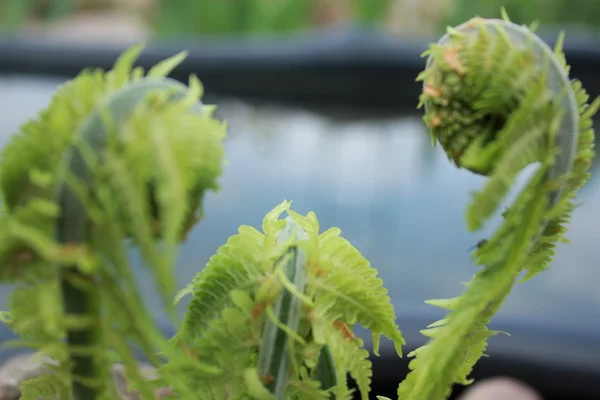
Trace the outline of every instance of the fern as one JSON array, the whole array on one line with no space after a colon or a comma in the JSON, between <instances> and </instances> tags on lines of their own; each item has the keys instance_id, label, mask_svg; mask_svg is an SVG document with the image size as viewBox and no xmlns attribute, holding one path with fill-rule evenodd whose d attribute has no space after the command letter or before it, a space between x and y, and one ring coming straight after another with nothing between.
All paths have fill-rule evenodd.
<instances>
[{"instance_id":1,"label":"fern","mask_svg":"<svg viewBox=\"0 0 600 400\"><path fill-rule=\"evenodd\" d=\"M184 324L173 339L186 352L195 354L205 362L220 370L221 374L197 374L192 377L198 391L225 393L225 387L233 398L249 393L256 398L286 398L328 398L331 392L338 399L350 398L351 392L347 387L346 372L350 373L359 384L361 398L368 399L371 380L371 365L361 340L352 334L352 326L360 324L373 330L377 345L380 333L392 340L399 353L404 341L395 321L395 315L388 295L374 269L350 244L339 236L339 229L333 228L320 234L318 220L312 212L302 216L290 210L290 202L283 202L265 217L262 232L247 226L240 227L238 234L231 237L197 276L189 290L192 294ZM289 216L285 221L278 218L285 211ZM294 302L300 306L294 315ZM296 269L289 270L289 265L297 265ZM285 271L298 271L290 275ZM331 368L322 368L330 363Z\"/></svg>"},{"instance_id":2,"label":"fern","mask_svg":"<svg viewBox=\"0 0 600 400\"><path fill-rule=\"evenodd\" d=\"M178 358L143 304L128 258L126 240L138 247L164 298L171 299L176 285L172 269L177 247L191 226L201 215L203 194L206 190L217 189L216 179L221 172L224 125L212 117L211 107L198 104L202 89L199 81L192 76L189 88L165 77L186 55L181 53L156 65L146 73L132 65L143 48L136 46L124 53L111 71L84 71L72 81L58 89L49 106L38 118L25 124L4 148L0 161L0 186L2 190L3 210L0 220L0 258L3 279L20 282L10 299L11 312L5 319L26 345L30 346L58 362L51 377L45 376L26 382L22 400L36 400L53 392L62 393L73 383L73 397L86 399L117 398L111 381L109 352L115 351L144 400L155 397L138 370L131 343L135 341L151 362L158 363L157 350L184 364L193 362L188 358ZM180 388L181 398L196 398ZM202 363L193 363L196 368L202 368ZM168 380L178 381L176 374Z\"/></svg>"},{"instance_id":3,"label":"fern","mask_svg":"<svg viewBox=\"0 0 600 400\"><path fill-rule=\"evenodd\" d=\"M475 251L476 261L484 267L474 276L465 293L454 299L429 302L448 310L447 316L423 331L429 342L412 353L411 372L398 388L398 397L403 400L433 400L447 398L454 383L469 384L468 376L477 360L484 355L487 339L497 333L486 327L524 270L526 280L544 270L551 260L556 243L561 240L574 207L573 198L589 176L594 140L591 118L600 105L599 100L587 105L588 97L579 82L568 80L568 67L561 49L562 35L553 51L528 29L512 24L506 16L503 21L476 18L456 28L449 28L448 33L428 51L427 69L418 77L425 83L420 103L426 107L425 120L434 143L439 142L455 165L489 177L484 189L475 194L466 212L469 229L479 229L497 209L520 171L529 164L537 164L537 168L516 199L503 214L504 221L491 238Z\"/></svg>"},{"instance_id":4,"label":"fern","mask_svg":"<svg viewBox=\"0 0 600 400\"><path fill-rule=\"evenodd\" d=\"M373 353L377 356L381 335L391 340L400 357L404 343L387 290L369 262L334 227L322 232L315 214L299 215L286 200L264 216L262 231L244 225L222 246L190 284L175 296L176 302L189 293L192 297L182 325L172 339L165 339L142 302L127 255L130 244L138 247L163 299L170 302L177 286L172 271L179 244L202 215L203 193L218 189L216 178L221 174L225 125L212 117L213 108L199 103L202 90L199 80L192 76L188 87L164 77L183 60L184 52L162 62L147 72L132 66L142 47L135 47L124 53L110 72L86 71L58 90L47 110L21 128L1 153L0 280L19 283L1 320L21 337L15 344L31 346L47 359L47 373L22 383L22 398L117 399L110 368L115 359L123 363L128 382L143 399L153 399L157 387L169 387L181 399L350 399L354 395L346 376L354 377L361 399L369 399L373 367L363 341L352 333L356 324L368 328L373 336ZM452 30L429 49L426 69L418 78L425 82L421 99L433 143L439 143L455 165L489 177L483 189L475 193L466 213L468 229L477 230L497 211L520 172L533 163L537 168L511 205L502 214L504 223L474 251L480 268L461 297L427 301L448 311L446 317L422 331L429 343L411 353L410 373L397 390L401 400L434 400L447 398L454 384L468 385L472 368L484 354L490 337L500 333L486 327L522 274L527 280L545 270L566 230L578 189L588 180L595 139L591 119L600 106L600 100L588 104L588 96L578 81L570 81L560 37L554 52L527 28L515 25L506 20L474 19ZM149 382L140 371L131 344L135 343L160 374Z\"/></svg>"}]
</instances>

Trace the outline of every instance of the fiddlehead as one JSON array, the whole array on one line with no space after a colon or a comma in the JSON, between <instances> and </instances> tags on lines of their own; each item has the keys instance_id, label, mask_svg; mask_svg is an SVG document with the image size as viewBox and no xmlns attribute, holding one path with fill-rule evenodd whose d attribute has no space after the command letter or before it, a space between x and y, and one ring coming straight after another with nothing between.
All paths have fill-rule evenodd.
<instances>
[{"instance_id":1,"label":"fiddlehead","mask_svg":"<svg viewBox=\"0 0 600 400\"><path fill-rule=\"evenodd\" d=\"M486 326L524 270L527 279L543 270L550 262L555 245L567 229L565 225L574 207L572 199L588 178L593 152L594 137L591 120L599 105L598 101L587 104L588 97L580 83L568 78L569 69L561 49L561 38L553 51L528 29L504 20L476 18L452 30L429 49L426 69L418 78L424 82L421 104L426 106L425 120L434 143L439 142L448 156L456 165L489 177L484 188L475 194L466 212L468 229L478 229L499 207L519 173L529 164L537 164L537 168L515 200L503 213L504 221L494 234L475 251L477 262L483 267L473 278L464 294L454 299L429 302L449 310L446 318L433 324L422 333L431 338L427 344L414 352L410 366L412 371L397 391L401 400L434 400L446 398L454 383L469 384L468 376L473 366L485 351L487 339L494 334Z\"/></svg>"},{"instance_id":2,"label":"fiddlehead","mask_svg":"<svg viewBox=\"0 0 600 400\"><path fill-rule=\"evenodd\" d=\"M186 291L193 293L184 324L173 340L185 349L222 372L218 374L184 374L196 388L199 396L213 399L238 398L273 399L296 398L328 399L333 397L340 400L351 398L346 376L348 372L357 382L362 399L368 399L371 380L371 364L362 340L352 334L353 325L360 324L372 331L376 355L380 335L391 338L399 354L404 341L396 323L390 299L376 272L352 245L342 238L337 227L320 233L318 220L312 212L303 216L291 211L289 202L284 202L267 214L263 222L263 232L245 225L220 248ZM278 218L285 211L289 216L285 221ZM163 369L177 369L175 365L166 364Z\"/></svg>"},{"instance_id":3,"label":"fiddlehead","mask_svg":"<svg viewBox=\"0 0 600 400\"><path fill-rule=\"evenodd\" d=\"M158 363L157 349L167 356L176 355L143 305L129 263L125 241L129 240L139 249L165 298L170 298L176 285L172 268L177 246L200 213L204 190L217 189L216 180L221 168L224 125L211 117L211 108L198 106L202 88L196 78L191 78L189 87L163 77L182 60L182 53L151 68L146 77L141 69L131 67L142 47L135 47L124 54L109 73L85 71L58 91L48 109L36 120L25 125L3 151L0 173L4 211L1 220L0 258L3 262L3 279L16 272L26 285L17 289L12 297L10 326L18 333L60 363L56 382L73 382L73 393L77 399L115 398L108 370L110 351L114 351L124 364L144 399L154 398L152 392L139 373L130 340L136 341L151 362ZM35 382L28 382L30 399L38 398Z\"/></svg>"}]
</instances>

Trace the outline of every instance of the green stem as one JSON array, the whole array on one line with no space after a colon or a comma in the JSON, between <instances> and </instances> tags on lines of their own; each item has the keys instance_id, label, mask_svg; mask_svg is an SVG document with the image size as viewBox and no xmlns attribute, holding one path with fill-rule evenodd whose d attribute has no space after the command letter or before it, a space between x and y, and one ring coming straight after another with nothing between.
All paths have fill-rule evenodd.
<instances>
[{"instance_id":1,"label":"green stem","mask_svg":"<svg viewBox=\"0 0 600 400\"><path fill-rule=\"evenodd\" d=\"M267 389L274 395L277 400L284 399L287 388L290 368L292 361L290 355L290 338L288 332L283 331L278 325L269 319L265 319L259 353L258 368L259 372L265 381ZM301 300L284 288L273 306L275 316L282 325L288 328L291 332L296 333L300 320ZM306 266L307 260L304 251L292 244L283 257L287 257L284 272L286 276L299 292L303 292L306 275ZM279 234L277 240L278 244L283 244L293 238L302 240L308 236L294 220L288 216L285 227Z\"/></svg>"},{"instance_id":2,"label":"green stem","mask_svg":"<svg viewBox=\"0 0 600 400\"><path fill-rule=\"evenodd\" d=\"M72 385L73 395L76 400L95 400L100 398L100 390L83 383L99 377L99 371L92 353L86 351L90 349L97 349L101 343L101 331L98 327L100 323L100 305L98 292L92 288L96 276L83 273L75 265L62 268L60 279L65 314L70 316L84 318L88 320L84 327L67 329L67 345L72 374ZM62 213L57 223L56 237L58 242L64 246L81 245L86 242L87 215L83 206L75 193L64 183L59 187L58 200ZM92 285L81 284L85 282ZM86 352L82 353L83 348Z\"/></svg>"},{"instance_id":3,"label":"green stem","mask_svg":"<svg viewBox=\"0 0 600 400\"><path fill-rule=\"evenodd\" d=\"M398 389L398 397L404 400L443 399L448 397L454 383L468 384L466 378L474 364L482 356L487 340L494 332L485 327L511 291L524 267L523 263L541 237L550 219L548 212L562 200L569 187L562 185L550 192L544 184L554 182L572 171L579 144L579 112L576 96L563 63L544 42L524 27L503 20L484 20L477 18L455 28L436 43L445 51L431 54L427 62L427 71L433 71L438 61L454 63L450 68L453 72L444 77L447 84L442 89L427 85L436 79L425 82L424 93L433 89L435 93L425 96L425 107L430 116L442 109L447 112L454 110L446 100L456 103L471 96L463 75L480 73L484 69L460 72L461 58L454 58L455 51L461 52L462 60L472 60L474 56L494 60L502 48L482 49L493 44L466 40L468 35L504 36L504 41L529 52L544 78L551 101L556 102L564 112L560 119L554 142L545 143L546 148L559 152L550 166L548 158L530 160L545 163L521 194L523 204L508 209L505 224L498 231L510 225L511 231L503 256L497 251L497 257L486 259L487 265L475 276L464 293L457 299L436 302L450 310L443 323L427 332L432 339L416 354L411 373ZM479 126L480 116L471 120L473 131L469 132L462 123L473 116L467 103L468 112L458 111L452 115L459 123L460 130L468 131L462 137L449 135L454 133L452 124L442 120L432 123L431 131L458 166L464 167L461 157L462 151L455 154L450 142L461 144L458 139L472 141L473 135L486 134L486 126ZM477 229L490 214L475 212L485 202L471 204L466 214L470 229ZM503 171L498 172L476 172L497 179ZM485 97L479 93L468 101L476 102ZM484 43L477 49L473 43ZM451 81L452 77L457 78L458 85ZM498 189L498 198L505 193ZM465 40L453 42L457 38ZM520 201L520 196L513 205Z\"/></svg>"},{"instance_id":4,"label":"green stem","mask_svg":"<svg viewBox=\"0 0 600 400\"><path fill-rule=\"evenodd\" d=\"M86 379L93 379L99 376L99 371L91 354L78 354L77 349L86 348L99 345L101 340L100 329L94 328L91 323L89 328L75 329L68 329L67 334L67 340L69 352L69 358L74 378L72 383L73 397L78 400L88 399L93 400L100 398L100 390L78 381L79 377ZM93 291L78 288L70 282L73 277L90 279L90 277L82 275L76 267L70 267L65 269L61 277L62 294L66 313L70 315L83 317L100 322L100 310L98 298Z\"/></svg>"},{"instance_id":5,"label":"green stem","mask_svg":"<svg viewBox=\"0 0 600 400\"><path fill-rule=\"evenodd\" d=\"M331 352L328 346L326 345L321 349L319 358L315 373L316 380L320 382L322 390L329 390L337 385L337 377L335 368L335 364L333 360ZM335 395L331 393L332 399L335 399Z\"/></svg>"},{"instance_id":6,"label":"green stem","mask_svg":"<svg viewBox=\"0 0 600 400\"><path fill-rule=\"evenodd\" d=\"M100 332L101 314L100 293L93 287L99 276L81 272L76 265L63 267L60 278L64 308L67 315L86 318L86 324L77 328L68 327L66 333L73 378L73 394L76 400L98 400L100 395L100 389L91 387L88 383L100 381L101 367L97 362L92 351L101 348L102 337ZM81 125L74 137L74 143L65 156L63 167L64 175L71 173L82 182L89 185L88 190L92 191L93 181L93 174L82 154L79 145L84 143L88 149L92 149L96 156L100 158L108 138L107 128L104 122L110 122L116 130L125 123L134 111L136 106L155 90L172 91L173 99L185 92L185 87L178 82L168 79L144 79L128 86L111 96L90 115ZM87 234L90 222L84 206L76 193L64 181L58 186L57 201L61 210L61 215L57 223L56 236L57 242L65 246L85 245L89 239ZM104 121L102 116L109 117L110 121Z\"/></svg>"}]
</instances>

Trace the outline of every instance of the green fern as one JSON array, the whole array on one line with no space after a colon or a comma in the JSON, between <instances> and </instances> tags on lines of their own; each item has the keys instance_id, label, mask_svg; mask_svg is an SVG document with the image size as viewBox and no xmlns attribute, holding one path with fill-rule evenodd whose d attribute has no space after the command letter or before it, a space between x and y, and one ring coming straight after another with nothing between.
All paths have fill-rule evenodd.
<instances>
[{"instance_id":1,"label":"green fern","mask_svg":"<svg viewBox=\"0 0 600 400\"><path fill-rule=\"evenodd\" d=\"M158 363L157 350L186 366L203 369L203 364L177 355L142 302L128 257L127 239L139 249L164 299L172 298L176 284L172 269L178 245L196 220L201 217L203 193L217 187L216 179L221 172L225 126L212 117L212 107L199 105L202 89L199 81L192 76L189 88L165 77L186 55L181 53L156 65L146 73L133 65L142 48L137 45L124 53L111 71L83 71L77 78L58 89L48 108L36 119L24 125L2 151L0 162L0 186L2 190L3 212L0 218L0 258L3 280L17 280L19 284L10 299L11 312L5 319L13 330L21 336L21 342L58 361L53 378L41 377L26 383L22 400L36 400L53 390L62 391L60 383L73 382L76 397L89 399L116 399L109 367L114 360L107 354L114 350L143 399L154 399L151 385L140 375L131 345L134 340L152 363ZM179 387L181 398L196 398L195 394ZM179 375L175 374L168 381L177 381Z\"/></svg>"},{"instance_id":2,"label":"green fern","mask_svg":"<svg viewBox=\"0 0 600 400\"><path fill-rule=\"evenodd\" d=\"M357 381L362 399L368 399L371 380L371 363L360 339L354 337L352 327L359 323L373 331L376 352L380 333L391 339L399 352L404 341L395 321L395 315L388 295L374 269L347 241L339 237L340 231L336 227L319 234L319 222L313 213L302 216L290 210L290 203L285 201L264 217L263 232L244 225L212 258L187 291L193 295L182 327L173 340L189 353L195 354L205 362L221 370L222 374L196 374L193 378L197 390L206 393L216 390L223 394L225 387L233 398L249 393L256 398L272 398L278 383L284 379L286 398L328 398L333 393L336 399L350 398L352 392L347 387L346 372ZM283 358L290 369L276 376L261 367L264 355ZM293 278L281 270L290 257L300 260L293 249L303 255L304 275ZM328 371L337 377L332 387L321 387L325 384L317 372L319 363L326 363L330 351L333 368ZM279 314L276 299L287 296L301 304L297 317L293 317L288 307L283 314ZM280 347L279 340L263 340L273 322L287 340L288 346ZM295 224L302 229L296 239L283 240L278 235ZM278 218L284 211L290 215L286 221ZM290 318L297 318L298 325L292 324ZM324 356L320 350L324 348L328 349Z\"/></svg>"},{"instance_id":3,"label":"green fern","mask_svg":"<svg viewBox=\"0 0 600 400\"><path fill-rule=\"evenodd\" d=\"M505 20L488 20L477 18L453 29L427 52L427 68L418 78L425 83L420 103L427 108L424 119L430 130L432 140L441 144L449 158L458 166L489 177L483 189L475 194L467 210L467 225L471 230L480 228L498 208L521 170L531 164L537 164L537 169L513 203L503 214L505 220L490 239L475 251L476 261L483 267L473 278L464 294L457 298L429 302L448 310L447 316L422 332L431 340L409 355L415 357L410 364L411 372L398 388L398 397L403 400L432 400L448 398L453 384L470 384L468 377L474 365L484 353L489 337L497 333L486 327L524 270L526 280L544 270L551 260L555 246L565 232L577 191L589 177L594 141L591 118L600 105L599 100L587 105L588 97L578 81L568 81L568 69L561 49L562 35L553 51L528 29L511 23L506 16Z\"/></svg>"},{"instance_id":4,"label":"green fern","mask_svg":"<svg viewBox=\"0 0 600 400\"><path fill-rule=\"evenodd\" d=\"M141 48L136 46L122 55L111 72L86 71L58 90L48 109L23 127L1 153L0 170L3 209L0 218L0 280L19 282L10 299L10 312L0 316L22 339L13 344L28 345L53 361L47 363L48 373L23 383L22 399L55 398L116 399L110 367L116 359L124 364L129 382L145 400L154 398L153 388L169 386L181 399L350 399L354 395L347 382L348 373L355 379L361 399L369 399L373 367L363 341L353 335L355 325L365 326L373 334L373 353L377 355L382 334L392 341L399 356L404 343L387 290L367 260L334 227L322 233L314 212L303 216L292 211L286 200L265 216L261 231L244 225L217 252L176 299L192 294L184 322L172 340L165 339L142 302L128 259L128 243L137 246L164 299L171 300L176 283L172 270L178 247L190 228L202 215L203 192L216 189L222 165L224 125L212 118L212 107L200 105L201 85L193 76L188 87L163 77L185 57L182 53L158 64L147 73L132 66ZM512 204L502 214L504 222L474 253L481 267L461 297L427 302L449 312L422 332L430 341L412 353L411 372L397 390L401 400L434 400L448 398L453 384L470 384L469 373L486 350L488 338L499 333L486 327L521 275L527 280L546 269L574 208L573 198L589 176L594 140L591 118L600 106L600 101L591 102L578 81L570 81L560 37L554 53L529 30L506 21L474 19L450 31L428 51L427 69L418 77L425 82L421 100L433 143L439 142L455 165L489 177L483 189L474 195L466 213L468 229L479 229L498 209L520 172L531 163L538 167ZM159 370L159 377L149 382L142 377L131 346L133 341Z\"/></svg>"}]
</instances>

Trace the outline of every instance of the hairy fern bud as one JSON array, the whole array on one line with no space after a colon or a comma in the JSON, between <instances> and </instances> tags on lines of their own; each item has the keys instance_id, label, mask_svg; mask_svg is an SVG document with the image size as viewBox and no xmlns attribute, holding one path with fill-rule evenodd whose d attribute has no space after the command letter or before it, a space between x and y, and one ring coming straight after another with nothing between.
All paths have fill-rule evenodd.
<instances>
[{"instance_id":1,"label":"hairy fern bud","mask_svg":"<svg viewBox=\"0 0 600 400\"><path fill-rule=\"evenodd\" d=\"M491 175L507 149L532 125L544 133L536 137L542 150L551 146L552 130L557 129L565 134L559 134L556 139L563 155L556 161L563 173L570 169L576 148L577 118L577 105L574 92L566 89L569 85L568 70L545 43L526 28L507 21L476 18L451 30L431 47L426 69L420 78L424 83L421 100L426 110L425 119L433 139L440 142L449 157L459 166L484 175ZM532 152L520 162L527 163L539 161L543 153ZM544 120L544 115L551 115L550 120ZM559 119L559 126L554 126Z\"/></svg>"},{"instance_id":2,"label":"hairy fern bud","mask_svg":"<svg viewBox=\"0 0 600 400\"><path fill-rule=\"evenodd\" d=\"M553 51L528 29L511 23L505 15L503 20L475 18L458 27L453 28L425 53L428 57L426 67L418 79L424 81L420 105L425 107L425 120L434 145L439 142L448 156L457 166L488 177L483 189L474 194L466 212L467 226L470 230L479 229L497 210L521 171L531 163L537 166L514 201L502 213L504 220L491 237L475 250L476 260L482 267L475 275L464 293L456 298L428 301L432 305L448 310L445 318L430 325L422 334L430 338L427 344L409 355L416 357L410 364L411 372L398 388L398 397L403 400L441 400L448 397L454 384L470 384L468 376L476 362L484 355L488 338L497 333L486 326L509 294L524 270L528 279L542 272L552 260L556 244L562 237L574 206L573 201L577 191L588 180L594 144L591 116L598 110L600 102L588 103L588 96L578 81L568 79L569 69L561 49L562 35Z\"/></svg>"}]
</instances>

